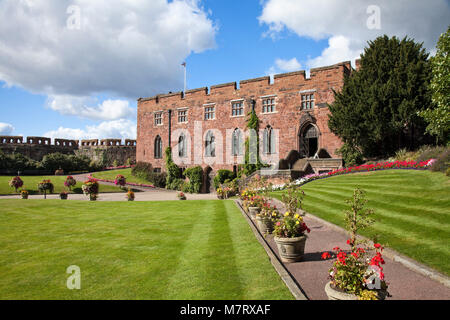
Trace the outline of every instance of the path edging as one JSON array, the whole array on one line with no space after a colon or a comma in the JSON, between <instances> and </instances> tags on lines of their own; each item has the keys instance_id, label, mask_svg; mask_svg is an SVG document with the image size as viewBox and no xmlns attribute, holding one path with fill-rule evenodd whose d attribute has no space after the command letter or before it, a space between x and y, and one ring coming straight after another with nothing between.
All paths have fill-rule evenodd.
<instances>
[{"instance_id":1,"label":"path edging","mask_svg":"<svg viewBox=\"0 0 450 320\"><path fill-rule=\"evenodd\" d=\"M394 261L399 263L411 270L438 282L449 288L450 288L450 278L447 276L410 258L390 248L385 248L383 253L387 257ZM322 219L305 211L305 216L315 220L342 234L348 235L347 231L341 227ZM358 235L358 239L367 241L373 244L371 240L365 237ZM273 198L269 198L274 202L278 204L282 204L280 200Z\"/></svg>"},{"instance_id":2,"label":"path edging","mask_svg":"<svg viewBox=\"0 0 450 320\"><path fill-rule=\"evenodd\" d=\"M263 247L269 257L271 263L296 300L308 300L301 287L300 286L291 275L277 257L272 250L265 239L260 233L257 229L255 225L244 211L239 201L240 200L233 200L250 226L255 236L260 243Z\"/></svg>"}]
</instances>

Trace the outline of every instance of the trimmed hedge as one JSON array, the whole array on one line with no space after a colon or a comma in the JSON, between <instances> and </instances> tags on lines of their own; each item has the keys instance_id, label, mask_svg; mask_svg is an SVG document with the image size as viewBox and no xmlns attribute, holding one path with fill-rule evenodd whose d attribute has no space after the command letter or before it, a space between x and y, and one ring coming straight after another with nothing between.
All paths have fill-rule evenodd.
<instances>
[{"instance_id":1,"label":"trimmed hedge","mask_svg":"<svg viewBox=\"0 0 450 320\"><path fill-rule=\"evenodd\" d=\"M183 173L189 180L190 181L184 184L183 185L182 191L184 192L193 193L199 193L201 189L202 185L203 175L203 170L201 166L195 166L197 167L192 167L185 170Z\"/></svg>"},{"instance_id":2,"label":"trimmed hedge","mask_svg":"<svg viewBox=\"0 0 450 320\"><path fill-rule=\"evenodd\" d=\"M166 173L162 172L160 173L154 172L152 165L149 163L143 162L139 162L133 167L131 172L133 176L143 179L152 183L155 187L164 188L166 184Z\"/></svg>"},{"instance_id":3,"label":"trimmed hedge","mask_svg":"<svg viewBox=\"0 0 450 320\"><path fill-rule=\"evenodd\" d=\"M219 188L220 185L224 183L227 180L233 181L236 177L235 173L234 172L230 170L222 169L223 170L218 170L216 175L213 180L214 185L215 189Z\"/></svg>"}]
</instances>

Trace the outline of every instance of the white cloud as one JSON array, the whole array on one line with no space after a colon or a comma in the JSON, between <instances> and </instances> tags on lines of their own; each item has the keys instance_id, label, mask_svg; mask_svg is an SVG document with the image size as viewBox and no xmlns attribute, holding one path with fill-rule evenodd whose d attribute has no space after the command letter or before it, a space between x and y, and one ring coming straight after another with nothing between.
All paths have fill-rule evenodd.
<instances>
[{"instance_id":1,"label":"white cloud","mask_svg":"<svg viewBox=\"0 0 450 320\"><path fill-rule=\"evenodd\" d=\"M322 54L320 56L307 60L307 66L311 68L332 65L336 63L349 60L353 63L355 59L359 57L363 50L352 49L351 40L343 36L334 36L329 39L327 48L323 50Z\"/></svg>"},{"instance_id":2,"label":"white cloud","mask_svg":"<svg viewBox=\"0 0 450 320\"><path fill-rule=\"evenodd\" d=\"M1 123L0 121L0 135L9 135L14 131L14 127L10 124L6 123Z\"/></svg>"},{"instance_id":3,"label":"white cloud","mask_svg":"<svg viewBox=\"0 0 450 320\"><path fill-rule=\"evenodd\" d=\"M271 76L278 73L287 72L297 71L301 69L301 65L297 60L295 57L289 60L277 58L274 63L274 65L269 68L270 69L266 71L266 74L271 75Z\"/></svg>"},{"instance_id":4,"label":"white cloud","mask_svg":"<svg viewBox=\"0 0 450 320\"><path fill-rule=\"evenodd\" d=\"M307 37L317 40L330 39L328 48L323 51L321 56L310 59L307 63L308 67L334 63L354 58L355 54L361 53L368 41L384 34L401 37L408 36L419 42L424 42L424 46L431 52L435 46L440 34L446 30L450 19L450 11L449 2L445 0L424 1L420 0L347 0L343 1L329 0L268 0L263 5L263 11L259 19L260 23L268 25L268 33L274 36L287 29L301 37ZM373 14L366 11L370 4L380 7L380 29L369 29L366 22Z\"/></svg>"},{"instance_id":5,"label":"white cloud","mask_svg":"<svg viewBox=\"0 0 450 320\"><path fill-rule=\"evenodd\" d=\"M60 127L56 130L51 131L44 133L45 137L55 138L72 139L80 140L81 139L93 139L116 138L136 139L136 122L129 120L122 119L120 120L108 121L102 122L98 125L94 126L88 126L84 129L74 128L68 128Z\"/></svg>"},{"instance_id":6,"label":"white cloud","mask_svg":"<svg viewBox=\"0 0 450 320\"><path fill-rule=\"evenodd\" d=\"M191 52L201 52L214 47L216 28L206 12L200 6L198 0L177 0L169 2L165 0L60 0L56 1L40 0L27 1L4 0L0 2L0 79L11 85L20 86L32 92L60 96L94 96L100 94L106 94L133 99L183 87L183 71L180 65ZM68 19L73 15L66 12L70 5L78 6L80 10L80 30L67 28ZM106 118L101 115L104 109L99 108L93 114L100 114L99 118ZM123 105L118 109L123 111L127 108Z\"/></svg>"},{"instance_id":7,"label":"white cloud","mask_svg":"<svg viewBox=\"0 0 450 320\"><path fill-rule=\"evenodd\" d=\"M64 115L74 115L83 118L98 120L114 120L128 118L135 118L135 109L131 108L128 101L124 100L106 100L94 107L88 105L95 104L95 100L88 97L76 97L65 95L57 95L55 96L50 96L48 102L48 106L52 109Z\"/></svg>"},{"instance_id":8,"label":"white cloud","mask_svg":"<svg viewBox=\"0 0 450 320\"><path fill-rule=\"evenodd\" d=\"M297 70L301 69L301 65L297 60L296 58L293 58L289 60L286 60L280 59L279 58L275 60L275 63L276 67L282 71L287 72L297 71Z\"/></svg>"}]
</instances>

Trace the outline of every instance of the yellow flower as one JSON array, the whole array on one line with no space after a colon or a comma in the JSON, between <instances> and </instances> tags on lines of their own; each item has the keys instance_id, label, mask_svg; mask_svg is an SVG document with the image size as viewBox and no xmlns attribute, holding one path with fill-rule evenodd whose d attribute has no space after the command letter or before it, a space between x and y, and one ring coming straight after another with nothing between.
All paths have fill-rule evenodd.
<instances>
[{"instance_id":1,"label":"yellow flower","mask_svg":"<svg viewBox=\"0 0 450 320\"><path fill-rule=\"evenodd\" d=\"M288 212L286 212L284 216L286 217L289 216L290 213Z\"/></svg>"},{"instance_id":2,"label":"yellow flower","mask_svg":"<svg viewBox=\"0 0 450 320\"><path fill-rule=\"evenodd\" d=\"M299 214L295 214L294 218L295 217L297 219L301 218L300 217Z\"/></svg>"},{"instance_id":3,"label":"yellow flower","mask_svg":"<svg viewBox=\"0 0 450 320\"><path fill-rule=\"evenodd\" d=\"M301 222L298 221L296 221L296 225L297 225Z\"/></svg>"},{"instance_id":4,"label":"yellow flower","mask_svg":"<svg viewBox=\"0 0 450 320\"><path fill-rule=\"evenodd\" d=\"M277 215L274 211L272 214L273 218L274 217Z\"/></svg>"}]
</instances>

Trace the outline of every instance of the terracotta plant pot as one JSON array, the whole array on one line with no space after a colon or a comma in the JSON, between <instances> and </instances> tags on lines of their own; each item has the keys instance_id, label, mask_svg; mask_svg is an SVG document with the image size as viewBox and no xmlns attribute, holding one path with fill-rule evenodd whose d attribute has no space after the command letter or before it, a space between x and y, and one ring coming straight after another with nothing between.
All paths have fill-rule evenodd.
<instances>
[{"instance_id":1,"label":"terracotta plant pot","mask_svg":"<svg viewBox=\"0 0 450 320\"><path fill-rule=\"evenodd\" d=\"M331 285L331 281L327 283L325 287L325 291L327 295L329 300L358 300L358 296L354 294L347 293L341 290L339 290L335 288ZM380 300L385 300L387 293L385 290L377 290L378 298Z\"/></svg>"},{"instance_id":2,"label":"terracotta plant pot","mask_svg":"<svg viewBox=\"0 0 450 320\"><path fill-rule=\"evenodd\" d=\"M258 228L263 235L272 233L273 229L273 223L271 219L266 217L261 217L257 216L256 219L256 221Z\"/></svg>"},{"instance_id":3,"label":"terracotta plant pot","mask_svg":"<svg viewBox=\"0 0 450 320\"><path fill-rule=\"evenodd\" d=\"M302 236L293 238L282 238L275 236L274 240L277 245L278 250L282 261L287 263L300 261L303 257L307 236L305 235Z\"/></svg>"},{"instance_id":4,"label":"terracotta plant pot","mask_svg":"<svg viewBox=\"0 0 450 320\"><path fill-rule=\"evenodd\" d=\"M258 214L259 213L261 209L258 207L249 207L248 210L250 215L252 219L255 219L256 218L256 214Z\"/></svg>"}]
</instances>

